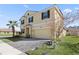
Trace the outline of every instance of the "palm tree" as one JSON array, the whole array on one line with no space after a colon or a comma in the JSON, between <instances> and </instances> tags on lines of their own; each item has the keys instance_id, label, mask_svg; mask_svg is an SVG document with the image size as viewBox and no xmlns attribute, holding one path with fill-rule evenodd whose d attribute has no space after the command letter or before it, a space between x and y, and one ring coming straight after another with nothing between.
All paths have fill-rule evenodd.
<instances>
[{"instance_id":1,"label":"palm tree","mask_svg":"<svg viewBox=\"0 0 79 59\"><path fill-rule=\"evenodd\" d=\"M15 34L15 25L17 28L18 24L17 21L9 21L9 23L5 25L9 26L9 28L12 28L13 36L14 38Z\"/></svg>"}]
</instances>

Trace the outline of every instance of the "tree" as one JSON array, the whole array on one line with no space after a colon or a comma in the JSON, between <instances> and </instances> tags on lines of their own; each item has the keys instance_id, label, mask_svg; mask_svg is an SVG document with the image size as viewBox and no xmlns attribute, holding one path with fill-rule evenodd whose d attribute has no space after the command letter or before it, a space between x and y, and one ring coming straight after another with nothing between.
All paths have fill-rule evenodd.
<instances>
[{"instance_id":1,"label":"tree","mask_svg":"<svg viewBox=\"0 0 79 59\"><path fill-rule=\"evenodd\" d=\"M64 27L70 26L68 25L75 23L73 22L78 21L79 23L79 9L76 9L70 12L65 13L67 12L62 13L64 14Z\"/></svg>"},{"instance_id":2,"label":"tree","mask_svg":"<svg viewBox=\"0 0 79 59\"><path fill-rule=\"evenodd\" d=\"M13 33L13 38L15 35L15 25L17 28L18 24L17 21L8 21L10 22L6 25L10 27L8 28L11 28Z\"/></svg>"}]
</instances>

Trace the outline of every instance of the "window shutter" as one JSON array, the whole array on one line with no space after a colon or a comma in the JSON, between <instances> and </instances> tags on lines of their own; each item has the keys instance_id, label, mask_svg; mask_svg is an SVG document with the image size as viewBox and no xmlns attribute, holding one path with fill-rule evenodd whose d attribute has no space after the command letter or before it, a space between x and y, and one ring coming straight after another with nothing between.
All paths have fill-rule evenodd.
<instances>
[{"instance_id":1,"label":"window shutter","mask_svg":"<svg viewBox=\"0 0 79 59\"><path fill-rule=\"evenodd\" d=\"M48 18L50 18L50 11L48 9Z\"/></svg>"},{"instance_id":2,"label":"window shutter","mask_svg":"<svg viewBox=\"0 0 79 59\"><path fill-rule=\"evenodd\" d=\"M42 19L43 21L43 12L41 17Z\"/></svg>"}]
</instances>

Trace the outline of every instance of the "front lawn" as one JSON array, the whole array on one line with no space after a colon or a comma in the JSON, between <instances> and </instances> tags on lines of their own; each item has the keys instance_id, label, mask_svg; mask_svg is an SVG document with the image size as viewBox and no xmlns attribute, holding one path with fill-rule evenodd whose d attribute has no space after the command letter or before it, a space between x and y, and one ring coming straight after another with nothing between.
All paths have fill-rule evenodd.
<instances>
[{"instance_id":1,"label":"front lawn","mask_svg":"<svg viewBox=\"0 0 79 59\"><path fill-rule=\"evenodd\" d=\"M0 36L12 36L12 34L0 34Z\"/></svg>"},{"instance_id":2,"label":"front lawn","mask_svg":"<svg viewBox=\"0 0 79 59\"><path fill-rule=\"evenodd\" d=\"M59 43L55 49L47 48L49 47L45 44L40 47L39 48L35 50L30 50L26 52L29 53L31 55L40 55L44 54L53 55L74 55L79 54L79 37L77 36L67 36L65 37L64 37L63 41L59 42Z\"/></svg>"}]
</instances>

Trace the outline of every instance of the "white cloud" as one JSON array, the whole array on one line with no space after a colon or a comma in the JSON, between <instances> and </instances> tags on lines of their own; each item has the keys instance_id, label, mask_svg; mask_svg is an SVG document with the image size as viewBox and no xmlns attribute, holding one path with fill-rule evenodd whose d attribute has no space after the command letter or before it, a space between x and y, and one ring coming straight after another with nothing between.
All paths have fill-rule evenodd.
<instances>
[{"instance_id":1,"label":"white cloud","mask_svg":"<svg viewBox=\"0 0 79 59\"><path fill-rule=\"evenodd\" d=\"M75 8L75 10L79 10L79 8Z\"/></svg>"},{"instance_id":2,"label":"white cloud","mask_svg":"<svg viewBox=\"0 0 79 59\"><path fill-rule=\"evenodd\" d=\"M64 13L69 13L73 11L70 9L66 9L65 8Z\"/></svg>"},{"instance_id":3,"label":"white cloud","mask_svg":"<svg viewBox=\"0 0 79 59\"><path fill-rule=\"evenodd\" d=\"M27 10L29 7L28 5L24 5L24 6Z\"/></svg>"},{"instance_id":4,"label":"white cloud","mask_svg":"<svg viewBox=\"0 0 79 59\"><path fill-rule=\"evenodd\" d=\"M27 5L23 5L26 10L31 10L31 8Z\"/></svg>"}]
</instances>

